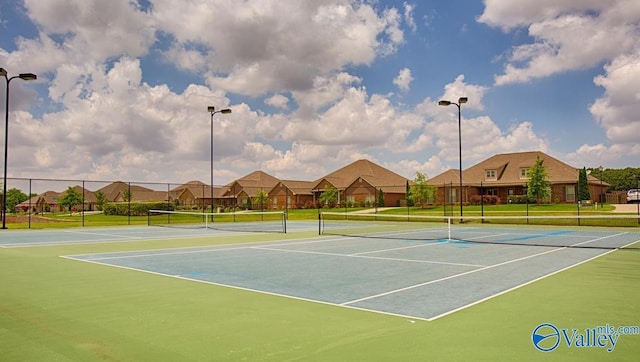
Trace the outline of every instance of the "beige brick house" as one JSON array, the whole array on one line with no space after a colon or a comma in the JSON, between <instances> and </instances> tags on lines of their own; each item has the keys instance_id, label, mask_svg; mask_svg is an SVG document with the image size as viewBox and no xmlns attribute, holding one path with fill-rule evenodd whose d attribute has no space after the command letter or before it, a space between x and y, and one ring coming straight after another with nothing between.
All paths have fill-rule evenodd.
<instances>
[{"instance_id":1,"label":"beige brick house","mask_svg":"<svg viewBox=\"0 0 640 362\"><path fill-rule=\"evenodd\" d=\"M463 184L461 196L463 203L468 203L474 195L495 195L503 202L507 202L508 196L524 195L526 186L528 182L527 171L534 166L538 157L543 161L551 187L551 202L558 203L573 203L577 202L579 170L540 151L501 154L495 155L463 171ZM438 187L436 203L459 203L459 170L449 170L428 180L428 183ZM596 202L605 191L608 184L591 175L587 175L591 200Z\"/></svg>"}]
</instances>

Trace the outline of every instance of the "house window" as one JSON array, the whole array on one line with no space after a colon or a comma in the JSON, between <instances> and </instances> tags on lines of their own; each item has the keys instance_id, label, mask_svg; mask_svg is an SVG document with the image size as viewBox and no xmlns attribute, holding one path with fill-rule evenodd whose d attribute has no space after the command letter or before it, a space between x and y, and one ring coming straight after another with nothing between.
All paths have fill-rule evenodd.
<instances>
[{"instance_id":1,"label":"house window","mask_svg":"<svg viewBox=\"0 0 640 362\"><path fill-rule=\"evenodd\" d=\"M370 205L375 203L375 195L369 194L368 193L365 197L365 202Z\"/></svg>"},{"instance_id":2,"label":"house window","mask_svg":"<svg viewBox=\"0 0 640 362\"><path fill-rule=\"evenodd\" d=\"M486 189L486 195L495 196L499 195L498 194L498 190L495 188L490 188Z\"/></svg>"},{"instance_id":3,"label":"house window","mask_svg":"<svg viewBox=\"0 0 640 362\"><path fill-rule=\"evenodd\" d=\"M522 167L524 168L520 168L520 179L526 179L528 178L527 173L528 175L529 168L527 167Z\"/></svg>"},{"instance_id":4,"label":"house window","mask_svg":"<svg viewBox=\"0 0 640 362\"><path fill-rule=\"evenodd\" d=\"M489 180L495 180L496 178L496 170L492 169L493 170L486 170L486 179Z\"/></svg>"},{"instance_id":5,"label":"house window","mask_svg":"<svg viewBox=\"0 0 640 362\"><path fill-rule=\"evenodd\" d=\"M575 202L576 198L575 190L575 186L573 185L569 185L565 187L565 197L567 202Z\"/></svg>"},{"instance_id":6,"label":"house window","mask_svg":"<svg viewBox=\"0 0 640 362\"><path fill-rule=\"evenodd\" d=\"M509 196L513 196L514 194L514 189L510 188L508 190L508 194Z\"/></svg>"}]
</instances>

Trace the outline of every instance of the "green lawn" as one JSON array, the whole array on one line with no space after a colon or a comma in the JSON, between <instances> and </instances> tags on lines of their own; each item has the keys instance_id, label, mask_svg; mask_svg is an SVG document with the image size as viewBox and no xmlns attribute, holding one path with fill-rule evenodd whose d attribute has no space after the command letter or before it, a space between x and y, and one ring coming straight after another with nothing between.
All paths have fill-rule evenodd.
<instances>
[{"instance_id":1,"label":"green lawn","mask_svg":"<svg viewBox=\"0 0 640 362\"><path fill-rule=\"evenodd\" d=\"M581 348L561 346L553 352L545 353L535 350L531 342L531 332L540 323L549 322L559 327L584 329L601 325L640 325L640 253L636 251L617 251L432 322L419 321L262 294L60 258L64 255L207 245L231 242L228 238L193 239L0 249L0 360L75 361L104 360L130 361L249 360L387 361L440 360L635 360L640 353L640 336L621 336L612 354L601 348ZM307 233L236 237L233 242L306 237L315 233Z\"/></svg>"}]
</instances>

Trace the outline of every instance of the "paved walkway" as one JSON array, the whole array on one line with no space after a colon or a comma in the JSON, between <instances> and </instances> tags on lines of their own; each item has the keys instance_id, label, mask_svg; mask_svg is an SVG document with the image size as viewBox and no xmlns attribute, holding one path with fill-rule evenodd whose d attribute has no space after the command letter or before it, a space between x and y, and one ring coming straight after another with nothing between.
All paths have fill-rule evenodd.
<instances>
[{"instance_id":1,"label":"paved walkway","mask_svg":"<svg viewBox=\"0 0 640 362\"><path fill-rule=\"evenodd\" d=\"M615 206L615 210L612 212L623 213L628 213L637 212L638 210L638 204L615 204L612 206Z\"/></svg>"}]
</instances>

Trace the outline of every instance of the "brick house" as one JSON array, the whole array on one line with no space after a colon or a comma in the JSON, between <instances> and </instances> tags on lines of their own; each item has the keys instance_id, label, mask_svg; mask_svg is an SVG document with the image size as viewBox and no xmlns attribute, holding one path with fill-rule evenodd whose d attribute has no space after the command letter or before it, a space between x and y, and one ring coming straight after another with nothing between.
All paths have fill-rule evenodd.
<instances>
[{"instance_id":1,"label":"brick house","mask_svg":"<svg viewBox=\"0 0 640 362\"><path fill-rule=\"evenodd\" d=\"M381 189L384 199L384 205L389 207L400 206L405 202L406 194L406 185L412 181L370 161L362 159L354 162L327 175L315 182L312 190L315 200L319 200L320 194L324 191L326 187L335 187L338 191L338 204L343 206L346 201L347 205L358 206L377 206Z\"/></svg>"},{"instance_id":2,"label":"brick house","mask_svg":"<svg viewBox=\"0 0 640 362\"><path fill-rule=\"evenodd\" d=\"M463 171L463 184L461 196L463 203L469 203L474 195L495 195L503 202L507 202L508 196L524 195L528 181L526 176L529 169L534 166L538 157L542 160L551 186L551 203L577 203L579 170L540 151L532 152L525 152L501 154L495 155ZM449 170L427 181L428 183L438 187L437 198L437 203L459 203L459 170ZM598 201L608 185L592 175L588 175L587 180L592 201Z\"/></svg>"}]
</instances>

